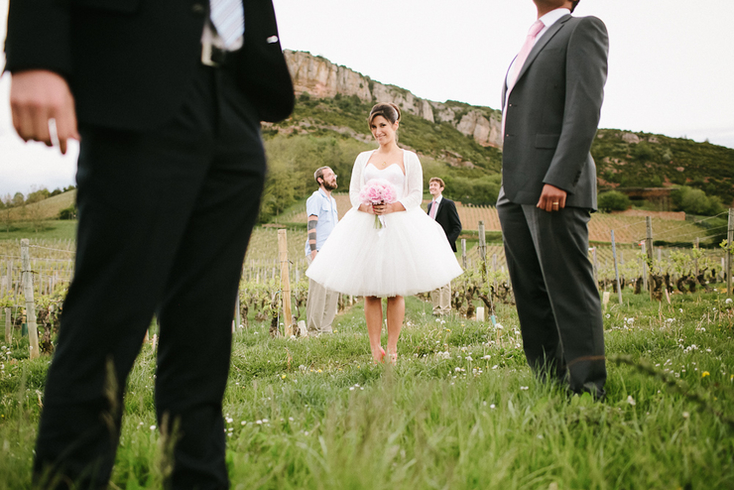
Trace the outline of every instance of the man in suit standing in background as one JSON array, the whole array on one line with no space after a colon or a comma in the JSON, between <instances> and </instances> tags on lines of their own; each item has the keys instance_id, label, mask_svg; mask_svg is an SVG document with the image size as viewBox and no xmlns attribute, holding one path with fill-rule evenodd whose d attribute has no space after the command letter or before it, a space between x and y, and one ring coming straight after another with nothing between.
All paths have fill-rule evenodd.
<instances>
[{"instance_id":1,"label":"man in suit standing in background","mask_svg":"<svg viewBox=\"0 0 734 490\"><path fill-rule=\"evenodd\" d=\"M568 0L533 0L537 8L537 20L530 29L524 45L510 67L503 88L503 183L497 205L502 228L508 267L515 294L526 356L531 367L538 376L567 383L573 393L588 392L597 399L603 398L606 376L602 316L599 296L588 254L588 224L590 213L596 210L596 171L590 150L598 126L607 72L608 38L604 22L594 17L573 17L571 13L579 2Z\"/></svg>"},{"instance_id":2,"label":"man in suit standing in background","mask_svg":"<svg viewBox=\"0 0 734 490\"><path fill-rule=\"evenodd\" d=\"M305 250L308 266L315 259L320 249L328 238L338 220L337 204L331 193L337 186L337 176L330 167L326 166L317 169L313 176L320 187L306 200L308 233ZM327 289L310 278L306 309L308 334L317 335L324 333L332 333L332 323L335 317L339 293Z\"/></svg>"},{"instance_id":3,"label":"man in suit standing in background","mask_svg":"<svg viewBox=\"0 0 734 490\"><path fill-rule=\"evenodd\" d=\"M429 192L433 198L427 209L428 214L440 224L444 231L453 251L457 252L456 241L462 229L461 222L453 201L442 196L445 185L444 181L438 177L432 177L429 182ZM450 283L435 290L431 291L431 297L433 308L433 315L440 316L448 314L451 310L451 290Z\"/></svg>"},{"instance_id":4,"label":"man in suit standing in background","mask_svg":"<svg viewBox=\"0 0 734 490\"><path fill-rule=\"evenodd\" d=\"M34 483L43 488L107 488L120 433L124 386L155 312L160 324L155 397L160 437L173 445L173 466L168 488L228 488L222 403L230 362L232 320L244 253L258 213L266 166L259 121L277 121L289 116L294 104L293 87L281 49L271 0L118 0L35 0L10 0L6 46L7 70L12 73L10 98L14 125L21 138L58 146L65 153L68 139L81 139L77 175L79 216L75 275L64 305L56 352L48 372L34 462Z\"/></svg>"}]
</instances>

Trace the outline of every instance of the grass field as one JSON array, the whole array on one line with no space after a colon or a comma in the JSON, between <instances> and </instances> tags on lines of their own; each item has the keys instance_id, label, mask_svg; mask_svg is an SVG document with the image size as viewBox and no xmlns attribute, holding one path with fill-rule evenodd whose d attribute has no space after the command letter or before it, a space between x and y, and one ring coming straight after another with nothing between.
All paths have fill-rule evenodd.
<instances>
[{"instance_id":1,"label":"grass field","mask_svg":"<svg viewBox=\"0 0 734 490\"><path fill-rule=\"evenodd\" d=\"M31 239L60 240L75 240L77 220L49 220L41 222L38 227L29 222L15 222L6 227L0 225L0 241L5 240L18 240L26 238Z\"/></svg>"},{"instance_id":2,"label":"grass field","mask_svg":"<svg viewBox=\"0 0 734 490\"><path fill-rule=\"evenodd\" d=\"M605 311L607 354L612 360L621 355L650 367L658 376L640 372L641 368L610 360L606 402L597 403L536 382L526 367L514 309L503 305L497 313L502 329L453 316L439 322L430 315L430 304L408 297L406 323L400 346L400 358L396 367L372 366L360 303L338 315L334 335L294 340L269 338L265 324L236 332L225 407L228 463L233 489L723 489L734 487L734 341L734 308L722 293L674 294L670 305L625 293L624 305L610 304ZM30 487L30 468L48 358L27 361L27 341L21 339L0 347L0 489L25 489ZM152 389L155 361L150 344L145 345L129 380L122 437L111 488L161 488L160 465L166 462L159 451Z\"/></svg>"}]
</instances>

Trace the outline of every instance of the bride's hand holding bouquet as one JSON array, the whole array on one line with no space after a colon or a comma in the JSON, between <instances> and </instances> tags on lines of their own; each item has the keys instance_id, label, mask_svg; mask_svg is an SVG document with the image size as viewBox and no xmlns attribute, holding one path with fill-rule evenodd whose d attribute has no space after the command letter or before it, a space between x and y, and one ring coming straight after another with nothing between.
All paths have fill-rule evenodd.
<instances>
[{"instance_id":1,"label":"bride's hand holding bouquet","mask_svg":"<svg viewBox=\"0 0 734 490\"><path fill-rule=\"evenodd\" d=\"M380 221L379 216L390 212L390 204L396 201L396 192L394 186L388 181L384 179L373 179L362 189L359 195L359 199L365 207L365 212L370 212L375 215L375 228L381 228L385 225Z\"/></svg>"}]
</instances>

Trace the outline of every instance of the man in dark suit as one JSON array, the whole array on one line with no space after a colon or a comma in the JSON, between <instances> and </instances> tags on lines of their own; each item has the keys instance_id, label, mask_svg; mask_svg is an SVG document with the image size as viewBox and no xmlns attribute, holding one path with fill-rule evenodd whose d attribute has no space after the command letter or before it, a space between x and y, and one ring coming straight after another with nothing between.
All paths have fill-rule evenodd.
<instances>
[{"instance_id":1,"label":"man in dark suit","mask_svg":"<svg viewBox=\"0 0 734 490\"><path fill-rule=\"evenodd\" d=\"M432 177L429 182L429 192L433 198L427 209L428 214L440 224L444 231L453 251L457 252L456 241L462 229L461 222L453 201L442 196L445 185L444 181L438 177ZM433 314L437 316L448 314L451 310L451 289L450 283L431 292L431 296L433 308Z\"/></svg>"},{"instance_id":2,"label":"man in dark suit","mask_svg":"<svg viewBox=\"0 0 734 490\"><path fill-rule=\"evenodd\" d=\"M588 223L591 212L596 210L596 173L590 150L598 125L607 71L608 38L604 24L598 18L570 16L579 1L561 0L534 0L539 15L522 49L510 68L503 89L503 184L497 205L502 227L508 266L515 295L527 360L537 375L567 383L574 393L590 392L596 398L603 398L606 373L600 300L588 254Z\"/></svg>"},{"instance_id":3,"label":"man in dark suit","mask_svg":"<svg viewBox=\"0 0 734 490\"><path fill-rule=\"evenodd\" d=\"M245 249L257 216L265 172L265 159L258 121L284 119L291 112L294 102L292 85L279 42L271 0L245 0L226 7L207 0L36 0L10 0L5 68L12 73L11 98L14 125L21 138L59 145L63 153L70 138L81 139L77 176L79 217L75 275L64 305L56 353L48 372L34 465L34 480L40 487L67 488L77 481L80 488L106 488L119 439L124 386L154 313L160 325L155 398L160 436L173 444L174 465L169 483L172 488L228 488L222 401L228 375L233 315ZM214 14L223 9L235 29L223 29Z\"/></svg>"}]
</instances>

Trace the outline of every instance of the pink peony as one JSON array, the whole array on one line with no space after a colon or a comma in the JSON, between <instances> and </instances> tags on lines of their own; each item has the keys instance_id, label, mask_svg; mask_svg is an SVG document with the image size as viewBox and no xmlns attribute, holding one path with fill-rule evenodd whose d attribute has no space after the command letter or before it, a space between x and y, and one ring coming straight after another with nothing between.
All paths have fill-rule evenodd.
<instances>
[{"instance_id":1,"label":"pink peony","mask_svg":"<svg viewBox=\"0 0 734 490\"><path fill-rule=\"evenodd\" d=\"M359 194L359 200L363 203L369 205L375 205L385 203L396 202L396 192L394 186L388 181L384 179L374 179L369 181ZM375 215L375 228L380 229L385 225L378 215Z\"/></svg>"},{"instance_id":2,"label":"pink peony","mask_svg":"<svg viewBox=\"0 0 734 490\"><path fill-rule=\"evenodd\" d=\"M394 186L388 181L384 179L374 179L369 181L359 194L359 198L362 203L375 205L376 204L396 202L396 194Z\"/></svg>"}]
</instances>

